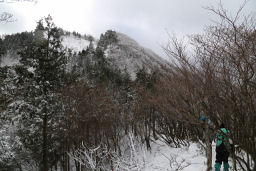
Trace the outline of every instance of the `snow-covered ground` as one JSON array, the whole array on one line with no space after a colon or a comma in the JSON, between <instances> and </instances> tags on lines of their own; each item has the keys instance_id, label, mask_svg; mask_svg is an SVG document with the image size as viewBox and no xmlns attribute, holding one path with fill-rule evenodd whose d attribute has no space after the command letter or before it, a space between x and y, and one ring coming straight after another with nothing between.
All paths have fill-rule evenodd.
<instances>
[{"instance_id":1,"label":"snow-covered ground","mask_svg":"<svg viewBox=\"0 0 256 171\"><path fill-rule=\"evenodd\" d=\"M135 138L131 136L129 138L125 138L124 144L125 153L121 156L115 153L111 153L113 167L115 171L204 171L207 169L206 162L206 156L199 144L192 143L188 146L184 146L177 148L171 147L165 143L159 140L151 143L151 150L147 150L146 146L142 144L137 140L133 139ZM100 168L103 170L110 171L110 169L103 166L97 165L94 156L101 153L102 150L108 153L106 149L104 150L99 145L97 148L88 150L87 148L76 150L76 152L71 154L71 158L75 159L82 164L89 166L92 170L100 170ZM212 167L214 167L215 155L215 143L212 147L213 154ZM104 155L106 156L101 157L103 161L108 161L108 155ZM75 166L73 166L71 170L75 170ZM231 160L229 163L231 164Z\"/></svg>"},{"instance_id":2,"label":"snow-covered ground","mask_svg":"<svg viewBox=\"0 0 256 171\"><path fill-rule=\"evenodd\" d=\"M206 164L206 156L202 149L200 148L199 144L191 143L189 147L173 148L160 141L156 141L155 143L152 143L152 147L151 152L147 151L145 157L145 162L146 166L143 171L197 171L205 171L207 167ZM215 148L216 146L213 142L212 147L212 154L213 158L212 163L214 169L215 157L216 153L215 152ZM229 161L230 166L231 165L231 161Z\"/></svg>"}]
</instances>

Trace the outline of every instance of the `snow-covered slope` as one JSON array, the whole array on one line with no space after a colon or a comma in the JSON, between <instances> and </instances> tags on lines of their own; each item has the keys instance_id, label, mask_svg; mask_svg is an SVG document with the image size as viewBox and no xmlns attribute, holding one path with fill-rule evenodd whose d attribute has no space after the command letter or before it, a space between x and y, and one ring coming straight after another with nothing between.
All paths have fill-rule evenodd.
<instances>
[{"instance_id":1,"label":"snow-covered slope","mask_svg":"<svg viewBox=\"0 0 256 171\"><path fill-rule=\"evenodd\" d=\"M61 36L61 41L64 48L71 49L73 53L75 52L77 53L82 50L87 48L89 46L90 42L90 41L85 38L81 36L80 37L75 35L71 33L72 34L66 35ZM16 53L15 51L7 51L7 52L0 60L0 65L1 67L6 66L11 66L15 65L19 63L19 57ZM96 42L94 40L93 44L95 48L96 45Z\"/></svg>"},{"instance_id":2,"label":"snow-covered slope","mask_svg":"<svg viewBox=\"0 0 256 171\"><path fill-rule=\"evenodd\" d=\"M73 50L73 52L77 52L82 51L82 50L87 48L89 46L90 42L87 40L81 37L79 39L79 37L72 34L68 35L62 36L62 46L63 44L64 48L68 48Z\"/></svg>"},{"instance_id":3,"label":"snow-covered slope","mask_svg":"<svg viewBox=\"0 0 256 171\"><path fill-rule=\"evenodd\" d=\"M118 67L122 70L126 70L131 76L133 80L136 76L136 72L140 69L144 68L148 72L150 72L156 69L162 70L161 69L162 67L167 65L169 63L163 59L150 50L139 45L137 42L126 35L121 33L117 33L116 32L118 41L115 43L110 44L105 51L105 54L107 58L110 62Z\"/></svg>"}]
</instances>

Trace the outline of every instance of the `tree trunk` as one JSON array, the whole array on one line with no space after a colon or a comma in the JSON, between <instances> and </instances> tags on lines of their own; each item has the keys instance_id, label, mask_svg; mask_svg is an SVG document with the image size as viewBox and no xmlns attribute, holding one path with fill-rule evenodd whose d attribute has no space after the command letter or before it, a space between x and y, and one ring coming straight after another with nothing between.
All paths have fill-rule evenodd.
<instances>
[{"instance_id":1,"label":"tree trunk","mask_svg":"<svg viewBox=\"0 0 256 171\"><path fill-rule=\"evenodd\" d=\"M66 152L66 171L70 171L70 158L68 154ZM69 150L70 149L66 150L69 151Z\"/></svg>"},{"instance_id":2,"label":"tree trunk","mask_svg":"<svg viewBox=\"0 0 256 171\"><path fill-rule=\"evenodd\" d=\"M233 163L234 171L237 171L237 166L235 157L235 153L234 155L235 152L232 152L231 155Z\"/></svg>"},{"instance_id":3,"label":"tree trunk","mask_svg":"<svg viewBox=\"0 0 256 171\"><path fill-rule=\"evenodd\" d=\"M47 114L45 114L43 118L43 171L48 171L48 146L47 131L48 131L47 128L47 123L48 117L47 119Z\"/></svg>"},{"instance_id":4,"label":"tree trunk","mask_svg":"<svg viewBox=\"0 0 256 171\"><path fill-rule=\"evenodd\" d=\"M147 120L146 119L148 118L144 118L145 120L145 124L144 122L145 126L144 124L145 128L145 131L144 136L145 134L145 139L146 145L148 150L151 149L150 142L150 136L149 138L150 134L149 130L150 132L150 129L148 127ZM149 134L148 136L148 132L149 132L149 133Z\"/></svg>"},{"instance_id":5,"label":"tree trunk","mask_svg":"<svg viewBox=\"0 0 256 171\"><path fill-rule=\"evenodd\" d=\"M212 168L212 147L210 143L209 136L209 128L208 121L208 117L206 117L205 122L205 135L206 147L207 163L207 171L210 171Z\"/></svg>"}]
</instances>

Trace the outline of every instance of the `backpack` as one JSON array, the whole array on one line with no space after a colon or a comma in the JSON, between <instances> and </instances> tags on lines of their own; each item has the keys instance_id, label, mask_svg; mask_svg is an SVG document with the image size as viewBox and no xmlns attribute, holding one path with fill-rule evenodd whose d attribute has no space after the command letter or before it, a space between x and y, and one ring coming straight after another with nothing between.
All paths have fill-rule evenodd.
<instances>
[{"instance_id":1,"label":"backpack","mask_svg":"<svg viewBox=\"0 0 256 171\"><path fill-rule=\"evenodd\" d=\"M230 149L230 144L228 138L228 137L230 133L229 131L224 128L221 128L221 129L217 131L217 144L215 145L219 146L223 143L227 149Z\"/></svg>"}]
</instances>

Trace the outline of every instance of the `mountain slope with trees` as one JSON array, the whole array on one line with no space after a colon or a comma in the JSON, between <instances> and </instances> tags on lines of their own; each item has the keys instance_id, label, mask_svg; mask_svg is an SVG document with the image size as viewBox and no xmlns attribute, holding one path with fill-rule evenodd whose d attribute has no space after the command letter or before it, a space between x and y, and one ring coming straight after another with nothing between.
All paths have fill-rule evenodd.
<instances>
[{"instance_id":1,"label":"mountain slope with trees","mask_svg":"<svg viewBox=\"0 0 256 171\"><path fill-rule=\"evenodd\" d=\"M174 37L170 41L165 50L172 60L171 64L160 58L149 50L142 47L125 35L110 30L105 33L97 40L90 36L66 32L55 26L50 16L40 20L34 31L4 36L1 40L0 56L4 58L12 53L19 62L11 65L0 66L0 167L9 170L75 170L128 170L134 168L141 170L145 169L136 152L142 146L149 151L155 147L154 143L160 141L174 148L188 147L195 143L201 144L207 155L207 171L212 168L212 146L209 142L209 129L216 131L220 123L225 123L232 134L228 137L234 141L236 152L230 151L233 169L251 171L255 170L256 149L255 142L256 123L255 110L255 52L256 32L253 20L238 18L240 9L235 17L229 17L223 8L215 9L209 8L220 17L221 22L207 28L203 34L190 36L191 46L194 51L186 51L185 45ZM81 42L85 47L72 48L75 42ZM185 166L179 164L177 160L173 158L172 162L177 163L180 169ZM206 117L206 122L200 121L200 117ZM67 44L67 40L72 40L72 45ZM207 121L211 119L212 125Z\"/></svg>"}]
</instances>

